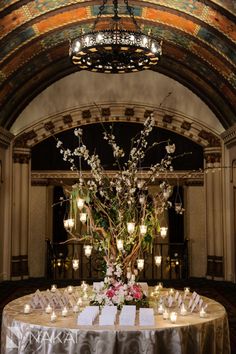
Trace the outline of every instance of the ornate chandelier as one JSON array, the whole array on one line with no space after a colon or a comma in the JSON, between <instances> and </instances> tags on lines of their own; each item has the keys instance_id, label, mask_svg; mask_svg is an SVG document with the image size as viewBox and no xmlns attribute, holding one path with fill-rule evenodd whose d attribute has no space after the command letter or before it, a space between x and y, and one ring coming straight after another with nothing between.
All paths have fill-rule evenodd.
<instances>
[{"instance_id":1,"label":"ornate chandelier","mask_svg":"<svg viewBox=\"0 0 236 354\"><path fill-rule=\"evenodd\" d=\"M81 35L70 43L69 53L72 61L79 69L105 73L122 73L135 72L151 68L157 64L162 54L162 43L148 33L148 35L142 32L134 17L133 9L128 5L128 0L124 0L130 23L125 25L119 15L118 4L118 0L113 0L113 15L110 20L110 26L106 29L101 29L98 25L101 20L107 0L103 0L102 4L99 8L99 12L94 24L92 31L87 33L81 33ZM134 28L131 30L126 28Z\"/></svg>"}]
</instances>

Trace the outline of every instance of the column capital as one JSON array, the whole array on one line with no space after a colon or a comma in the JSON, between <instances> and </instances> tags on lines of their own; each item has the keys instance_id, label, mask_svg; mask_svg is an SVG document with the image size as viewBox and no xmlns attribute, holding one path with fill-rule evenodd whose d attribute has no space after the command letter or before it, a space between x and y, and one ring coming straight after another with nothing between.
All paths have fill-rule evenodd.
<instances>
[{"instance_id":1,"label":"column capital","mask_svg":"<svg viewBox=\"0 0 236 354\"><path fill-rule=\"evenodd\" d=\"M211 163L211 164L215 163L219 163L221 161L222 151L221 147L207 147L205 148L204 149L204 157L207 164Z\"/></svg>"},{"instance_id":2,"label":"column capital","mask_svg":"<svg viewBox=\"0 0 236 354\"><path fill-rule=\"evenodd\" d=\"M5 129L1 127L0 128L0 147L2 147L6 149L8 148L12 140L14 139L14 135L12 133Z\"/></svg>"},{"instance_id":3,"label":"column capital","mask_svg":"<svg viewBox=\"0 0 236 354\"><path fill-rule=\"evenodd\" d=\"M31 150L30 148L26 148L14 147L13 152L13 159L14 163L28 164L31 157Z\"/></svg>"}]
</instances>

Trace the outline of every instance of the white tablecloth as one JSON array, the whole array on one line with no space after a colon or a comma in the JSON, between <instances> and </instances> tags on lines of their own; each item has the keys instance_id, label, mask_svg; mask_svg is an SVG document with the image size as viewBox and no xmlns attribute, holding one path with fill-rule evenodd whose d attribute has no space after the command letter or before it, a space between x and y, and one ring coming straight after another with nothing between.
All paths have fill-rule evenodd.
<instances>
[{"instance_id":1,"label":"white tablecloth","mask_svg":"<svg viewBox=\"0 0 236 354\"><path fill-rule=\"evenodd\" d=\"M122 327L118 325L106 327L96 325L84 327L76 325L77 314L70 312L68 317L63 318L58 310L57 322L50 322L50 316L41 310L34 310L29 314L23 314L23 305L29 302L30 296L29 295L13 301L6 305L3 312L2 325L2 354L31 353L52 354L56 353L61 354L67 353L94 354L174 354L229 354L230 350L228 321L226 311L222 305L210 299L203 298L208 304L208 316L205 318L200 318L198 313L193 313L186 316L178 316L177 323L172 325L169 320L163 320L161 315L155 315L155 325L148 327L142 327L137 324L133 327Z\"/></svg>"}]
</instances>

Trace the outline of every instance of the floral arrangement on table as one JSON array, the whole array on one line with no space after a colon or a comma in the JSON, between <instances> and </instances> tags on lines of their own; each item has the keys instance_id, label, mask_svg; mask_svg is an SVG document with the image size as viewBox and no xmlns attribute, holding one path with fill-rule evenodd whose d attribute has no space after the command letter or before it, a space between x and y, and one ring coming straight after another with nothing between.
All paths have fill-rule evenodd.
<instances>
[{"instance_id":1,"label":"floral arrangement on table","mask_svg":"<svg viewBox=\"0 0 236 354\"><path fill-rule=\"evenodd\" d=\"M120 308L125 304L132 304L138 307L148 307L149 305L147 295L139 284L135 282L135 278L130 275L129 279L125 283L122 279L122 269L119 263L108 262L106 274L104 280L99 288L95 288L90 303L93 305L97 305L101 307L105 305L114 305Z\"/></svg>"},{"instance_id":2,"label":"floral arrangement on table","mask_svg":"<svg viewBox=\"0 0 236 354\"><path fill-rule=\"evenodd\" d=\"M111 262L119 265L122 272L122 280L109 276L111 280L104 279L104 286L107 291L107 297L101 301L116 302L117 298L126 300L132 297L132 301L141 294L141 289L130 282L129 275L143 268L143 255L145 251L152 252L153 238L160 234L160 225L159 220L165 209L172 206L171 202L168 200L172 192L172 187L165 178L160 181L158 191L154 194L149 193L149 186L157 178L169 171L173 171L172 162L174 158L175 146L168 141L149 143L148 140L155 124L152 113L144 122L143 128L138 135L131 139L132 143L130 152L126 154L122 147L118 144L112 130L112 124L107 130L104 126L104 139L112 149L117 170L110 178L99 157L95 152L91 154L83 141L83 130L79 128L73 131L78 140L78 145L73 151L64 147L63 142L57 139L57 146L65 161L69 162L72 170L78 172L78 182L74 185L65 189L69 210L64 221L64 224L70 238L85 243L85 247L99 251L106 263L109 272ZM147 168L142 165L147 150L158 148L161 144L165 145L165 156L159 161ZM80 167L82 158L90 168L90 176L85 178L85 174ZM140 258L142 262L138 264Z\"/></svg>"}]
</instances>

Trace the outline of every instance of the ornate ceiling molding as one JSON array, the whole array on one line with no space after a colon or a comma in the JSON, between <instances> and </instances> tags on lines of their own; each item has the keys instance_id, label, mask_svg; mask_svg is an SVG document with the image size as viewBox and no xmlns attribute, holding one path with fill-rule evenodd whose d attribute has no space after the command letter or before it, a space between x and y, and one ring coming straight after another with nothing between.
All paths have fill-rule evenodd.
<instances>
[{"instance_id":1,"label":"ornate ceiling molding","mask_svg":"<svg viewBox=\"0 0 236 354\"><path fill-rule=\"evenodd\" d=\"M187 138L204 147L215 146L221 146L221 138L204 125L195 119L188 117L173 110L148 105L136 104L135 105L124 102L118 103L105 102L92 106L84 106L76 108L48 117L42 119L34 125L25 130L15 137L15 142L16 146L25 147L31 147L56 134L79 126L102 122L126 122L143 123L148 115L152 112L154 116L156 128L158 127L172 131Z\"/></svg>"},{"instance_id":2,"label":"ornate ceiling molding","mask_svg":"<svg viewBox=\"0 0 236 354\"><path fill-rule=\"evenodd\" d=\"M236 79L236 50L235 11L230 2L203 0L190 1L158 0L147 1L139 0L134 5L135 14L144 31L152 28L153 32L164 39L163 57L156 70L163 72L188 86L206 102L218 117L226 129L232 125L235 121ZM41 1L12 1L0 3L0 19L1 23L0 44L0 100L1 112L0 125L9 129L14 121L30 100L46 87L60 78L76 70L69 61L68 54L68 38L76 37L82 25L88 28L97 14L99 6L99 1L65 0L58 2L53 0ZM123 9L121 5L121 12L124 17Z\"/></svg>"}]
</instances>

